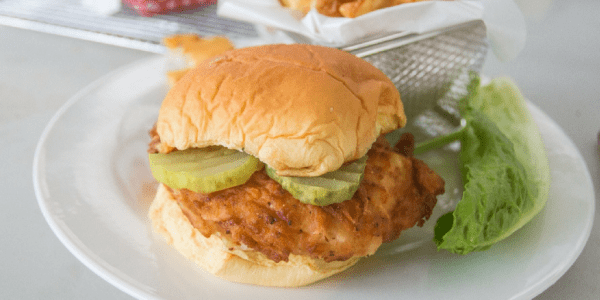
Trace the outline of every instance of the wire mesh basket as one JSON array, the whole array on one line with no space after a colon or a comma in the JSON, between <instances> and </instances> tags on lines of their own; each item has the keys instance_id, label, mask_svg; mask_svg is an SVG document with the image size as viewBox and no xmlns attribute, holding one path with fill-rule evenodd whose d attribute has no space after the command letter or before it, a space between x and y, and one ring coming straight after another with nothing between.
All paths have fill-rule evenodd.
<instances>
[{"instance_id":1,"label":"wire mesh basket","mask_svg":"<svg viewBox=\"0 0 600 300\"><path fill-rule=\"evenodd\" d=\"M408 114L415 114L434 107L437 101L447 94L452 85L460 84L461 75L470 71L480 72L487 53L487 44L485 27L482 22L475 22L429 35L411 38L403 37L386 41L373 45L346 47L344 49L366 60L384 72L394 83L400 92Z\"/></svg>"},{"instance_id":2,"label":"wire mesh basket","mask_svg":"<svg viewBox=\"0 0 600 300\"><path fill-rule=\"evenodd\" d=\"M467 86L471 80L469 74L473 71L480 73L486 57L488 48L485 24L481 21L476 21L440 31L424 35L420 35L382 38L378 40L344 47L342 49L361 57L385 73L394 83L400 93L409 123L406 129L420 133L415 135L417 139L424 139L453 130L460 122L457 106L458 100L467 95Z\"/></svg>"},{"instance_id":3,"label":"wire mesh basket","mask_svg":"<svg viewBox=\"0 0 600 300\"><path fill-rule=\"evenodd\" d=\"M485 24L481 21L474 21L427 34L406 34L402 33L378 37L350 45L338 47L366 60L386 74L394 83L401 95L408 121L406 129L414 133L417 141L454 130L461 123L457 108L458 101L467 94L467 86L471 80L469 74L473 71L480 73L487 54L488 46ZM290 36L297 42L312 43L292 33Z\"/></svg>"}]
</instances>

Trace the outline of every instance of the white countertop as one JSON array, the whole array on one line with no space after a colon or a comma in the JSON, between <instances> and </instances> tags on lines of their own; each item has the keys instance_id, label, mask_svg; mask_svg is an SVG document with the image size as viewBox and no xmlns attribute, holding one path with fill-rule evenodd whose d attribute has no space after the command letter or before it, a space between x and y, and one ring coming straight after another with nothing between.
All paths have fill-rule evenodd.
<instances>
[{"instance_id":1,"label":"white countertop","mask_svg":"<svg viewBox=\"0 0 600 300\"><path fill-rule=\"evenodd\" d=\"M0 299L132 299L128 295L115 288L88 269L67 251L51 231L38 208L32 181L32 165L34 150L42 131L54 113L74 94L103 75L132 62L155 54L36 32L0 26L0 138L5 146L0 148L0 189L3 195L0 204L0 230L2 238L0 250ZM600 129L600 44L600 19L596 16L600 10L600 2L593 0L567 1L543 1L528 1L522 7L528 19L528 36L526 48L514 61L502 63L490 56L485 64L483 73L491 77L508 75L516 81L525 96L558 123L577 146L588 166L596 192L596 204L600 203L600 155L596 138ZM537 298L541 299L597 299L600 291L600 226L598 221L600 213L596 210L596 220L589 240L580 257L564 276Z\"/></svg>"}]
</instances>

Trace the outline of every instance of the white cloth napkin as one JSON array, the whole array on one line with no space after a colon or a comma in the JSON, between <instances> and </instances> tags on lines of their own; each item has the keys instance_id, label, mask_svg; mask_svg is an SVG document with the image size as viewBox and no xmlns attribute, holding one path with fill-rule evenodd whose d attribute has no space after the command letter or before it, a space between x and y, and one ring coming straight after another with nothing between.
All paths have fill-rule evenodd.
<instances>
[{"instance_id":1,"label":"white cloth napkin","mask_svg":"<svg viewBox=\"0 0 600 300\"><path fill-rule=\"evenodd\" d=\"M524 46L526 37L525 22L522 14L517 5L511 0L480 0L428 1L404 4L371 12L356 18L337 18L324 16L313 10L304 16L300 16L297 12L281 6L278 0L219 0L217 13L220 16L266 26L302 35L318 44L338 47L359 41L373 35L402 32L406 33L423 34L477 20L483 20L486 25L488 38L492 49L500 60L510 60L517 56Z\"/></svg>"}]
</instances>

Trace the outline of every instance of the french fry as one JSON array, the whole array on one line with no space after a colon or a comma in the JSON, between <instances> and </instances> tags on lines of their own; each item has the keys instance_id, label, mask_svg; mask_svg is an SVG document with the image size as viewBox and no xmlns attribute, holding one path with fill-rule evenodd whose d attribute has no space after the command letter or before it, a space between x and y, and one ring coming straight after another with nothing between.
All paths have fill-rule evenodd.
<instances>
[{"instance_id":1,"label":"french fry","mask_svg":"<svg viewBox=\"0 0 600 300\"><path fill-rule=\"evenodd\" d=\"M382 8L387 7L391 5L391 0L356 0L351 2L345 3L340 6L339 10L342 16L349 18L354 18L359 16L376 10Z\"/></svg>"},{"instance_id":2,"label":"french fry","mask_svg":"<svg viewBox=\"0 0 600 300\"><path fill-rule=\"evenodd\" d=\"M304 14L308 13L312 8L316 9L321 14L332 17L341 17L354 18L359 16L379 9L407 3L423 1L429 1L427 0L279 0L282 6L290 8L299 11Z\"/></svg>"},{"instance_id":3,"label":"french fry","mask_svg":"<svg viewBox=\"0 0 600 300\"><path fill-rule=\"evenodd\" d=\"M225 51L233 49L234 47L230 40L225 37L217 36L209 38L202 38L194 34L179 34L166 37L163 40L163 44L172 51L180 50L190 61L192 66L197 64L209 58L217 55Z\"/></svg>"},{"instance_id":4,"label":"french fry","mask_svg":"<svg viewBox=\"0 0 600 300\"><path fill-rule=\"evenodd\" d=\"M183 55L182 59L186 61L187 68L184 68L167 72L167 76L170 87L171 86L186 74L190 69L206 59L213 57L226 51L234 48L234 46L228 38L219 36L208 38L202 38L194 34L178 34L165 37L162 42L169 50L172 55Z\"/></svg>"}]
</instances>

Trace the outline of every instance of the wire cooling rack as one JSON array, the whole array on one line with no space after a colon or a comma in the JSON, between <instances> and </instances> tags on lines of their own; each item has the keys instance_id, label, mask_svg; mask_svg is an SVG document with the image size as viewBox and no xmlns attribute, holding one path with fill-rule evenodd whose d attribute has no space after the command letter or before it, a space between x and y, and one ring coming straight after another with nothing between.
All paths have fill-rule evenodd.
<instances>
[{"instance_id":1,"label":"wire cooling rack","mask_svg":"<svg viewBox=\"0 0 600 300\"><path fill-rule=\"evenodd\" d=\"M0 25L15 27L60 35L162 54L166 50L160 43L164 36L180 33L196 33L200 35L226 35L234 39L238 37L258 37L258 33L252 24L218 17L216 13L217 5L211 5L182 13L142 17L124 4L119 12L108 15L104 15L94 11L83 5L81 0L61 0L57 1L37 0L0 0Z\"/></svg>"}]
</instances>

